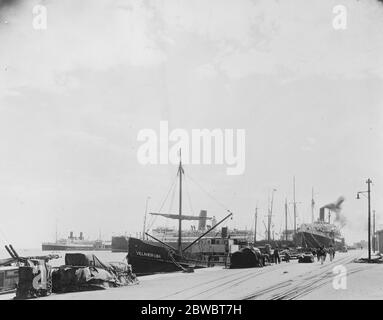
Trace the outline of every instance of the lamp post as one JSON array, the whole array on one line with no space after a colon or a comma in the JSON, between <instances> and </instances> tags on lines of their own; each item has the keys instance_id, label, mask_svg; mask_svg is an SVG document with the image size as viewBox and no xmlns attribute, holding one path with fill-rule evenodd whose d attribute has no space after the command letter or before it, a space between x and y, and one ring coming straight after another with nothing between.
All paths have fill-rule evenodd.
<instances>
[{"instance_id":1,"label":"lamp post","mask_svg":"<svg viewBox=\"0 0 383 320\"><path fill-rule=\"evenodd\" d=\"M375 228L375 210L373 210L373 227L372 240L373 238L372 249L375 254L376 248L376 238L375 231L376 233Z\"/></svg>"},{"instance_id":2,"label":"lamp post","mask_svg":"<svg viewBox=\"0 0 383 320\"><path fill-rule=\"evenodd\" d=\"M372 180L369 178L366 182L368 186L368 187L367 191L359 191L357 194L357 199L360 199L360 194L367 193L368 203L368 262L372 261L371 260L371 186Z\"/></svg>"}]
</instances>

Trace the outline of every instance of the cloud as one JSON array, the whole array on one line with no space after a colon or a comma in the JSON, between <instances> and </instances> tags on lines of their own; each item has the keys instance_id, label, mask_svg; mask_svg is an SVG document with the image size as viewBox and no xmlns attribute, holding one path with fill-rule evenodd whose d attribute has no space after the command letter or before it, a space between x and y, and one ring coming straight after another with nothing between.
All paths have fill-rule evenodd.
<instances>
[{"instance_id":1,"label":"cloud","mask_svg":"<svg viewBox=\"0 0 383 320\"><path fill-rule=\"evenodd\" d=\"M233 78L239 78L255 74L280 76L284 78L295 78L316 75L335 78L356 78L365 77L373 74L383 78L383 60L381 56L383 49L383 34L376 31L383 27L383 9L381 5L371 1L367 3L348 1L344 4L348 10L348 26L346 30L335 30L332 26L334 1L322 1L314 6L312 1L295 1L294 11L291 10L291 2L281 2L274 6L269 6L269 1L259 1L248 14L261 17L248 27L258 31L254 35L254 39L258 39L258 43L251 43L247 46L234 49L231 53L223 55L219 58L223 69Z\"/></svg>"},{"instance_id":2,"label":"cloud","mask_svg":"<svg viewBox=\"0 0 383 320\"><path fill-rule=\"evenodd\" d=\"M75 86L75 82L70 73L78 69L89 69L97 71L103 71L121 66L136 66L149 67L164 61L164 54L157 44L159 43L155 28L151 21L151 12L139 1L129 1L128 5L122 6L118 1L104 0L96 2L89 0L79 2L73 1L49 1L45 3L47 10L47 30L35 30L32 25L33 18L32 11L37 2L25 1L16 8L8 8L2 13L9 21L6 27L0 29L0 42L2 47L7 49L0 52L0 61L2 62L0 88L7 88L28 86L49 89L57 89Z\"/></svg>"},{"instance_id":3,"label":"cloud","mask_svg":"<svg viewBox=\"0 0 383 320\"><path fill-rule=\"evenodd\" d=\"M245 128L248 136L247 162L251 163L244 177L230 178L223 176L219 168L195 167L187 169L199 177L203 186L220 194L217 198L227 198L235 211L241 212L233 223L247 225L249 206L255 205L255 197L266 204L267 192L262 191L265 185L280 186L280 200L291 193L290 176L297 173L297 200L309 203L312 184L319 193L318 203L342 189L349 198L368 174L380 180L382 131L381 95L382 57L382 4L373 0L358 1L348 0L342 1L348 10L348 28L338 32L332 28L333 8L339 1L275 0L96 0L23 0L3 6L0 11L0 130L4 138L0 140L2 189L7 190L12 186L31 186L22 193L32 205L16 206L13 197L3 197L2 208L22 222L27 217L38 217L46 222L61 205L63 218L87 225L96 211L100 217L112 211L115 221L105 221L112 232L128 227L133 231L142 223L140 216L126 213L140 211L148 193L159 198L174 168L168 167L141 168L136 161L136 132L143 127L157 128L159 119L169 119L173 126L196 128ZM32 28L32 9L35 4L45 4L48 11L48 29L43 32ZM357 209L352 201L347 212L349 230L356 224L358 211L364 212L365 204ZM17 238L25 239L27 230L17 231L9 221L7 226ZM277 195L275 208L284 208ZM241 197L231 195L233 189L241 191ZM37 243L36 234L30 234L27 238ZM372 150L377 150L373 157L369 156ZM197 201L205 206L206 201Z\"/></svg>"},{"instance_id":4,"label":"cloud","mask_svg":"<svg viewBox=\"0 0 383 320\"><path fill-rule=\"evenodd\" d=\"M187 45L184 40L190 40L195 45L209 46L212 52L197 71L200 75L213 76L216 69L232 79L238 79L255 74L278 76L283 81L316 74L331 77L361 77L372 74L383 78L383 34L377 31L383 29L383 6L375 0L360 2L349 0L344 3L348 13L348 24L346 30L337 31L332 28L333 8L337 3L332 0L317 2L298 0L287 2L272 0L235 0L188 1L182 0L154 1L140 1L136 0L122 1L107 0L59 1L50 0L42 3L47 7L48 19L48 30L35 30L32 26L32 10L37 1L16 1L14 6L8 1L1 14L9 23L0 27L0 44L5 50L0 50L0 90L9 94L15 88L28 86L54 90L66 90L77 86L76 80L71 73L78 69L89 69L99 71L132 66L148 68L167 62L173 49ZM209 69L208 65L215 65Z\"/></svg>"}]
</instances>

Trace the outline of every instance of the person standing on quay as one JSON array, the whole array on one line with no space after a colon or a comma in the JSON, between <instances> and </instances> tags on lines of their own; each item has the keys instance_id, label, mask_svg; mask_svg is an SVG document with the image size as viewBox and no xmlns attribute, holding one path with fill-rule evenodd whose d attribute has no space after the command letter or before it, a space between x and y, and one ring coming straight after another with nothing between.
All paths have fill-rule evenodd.
<instances>
[{"instance_id":1,"label":"person standing on quay","mask_svg":"<svg viewBox=\"0 0 383 320\"><path fill-rule=\"evenodd\" d=\"M331 262L334 258L335 256L335 250L332 245L330 245L329 250L329 256Z\"/></svg>"},{"instance_id":2,"label":"person standing on quay","mask_svg":"<svg viewBox=\"0 0 383 320\"><path fill-rule=\"evenodd\" d=\"M290 258L289 249L287 248L285 252L285 260L287 263L290 262Z\"/></svg>"},{"instance_id":3,"label":"person standing on quay","mask_svg":"<svg viewBox=\"0 0 383 320\"><path fill-rule=\"evenodd\" d=\"M326 256L326 251L324 247L325 246L321 246L321 247L319 251L321 264L323 264L325 262Z\"/></svg>"},{"instance_id":4,"label":"person standing on quay","mask_svg":"<svg viewBox=\"0 0 383 320\"><path fill-rule=\"evenodd\" d=\"M280 257L278 248L277 246L274 250L273 254L274 258L274 262L277 264L278 264L282 261L280 261Z\"/></svg>"}]
</instances>

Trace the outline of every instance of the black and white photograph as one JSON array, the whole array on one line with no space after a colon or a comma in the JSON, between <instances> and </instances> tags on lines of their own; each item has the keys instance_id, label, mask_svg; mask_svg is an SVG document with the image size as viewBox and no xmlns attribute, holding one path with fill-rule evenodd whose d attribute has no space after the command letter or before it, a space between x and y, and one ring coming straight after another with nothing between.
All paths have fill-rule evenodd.
<instances>
[{"instance_id":1,"label":"black and white photograph","mask_svg":"<svg viewBox=\"0 0 383 320\"><path fill-rule=\"evenodd\" d=\"M138 301L134 313L140 317L176 318L182 316L201 319L211 316L244 316L246 300L383 300L383 0L0 0L0 300L112 300ZM184 303L182 308L171 303Z\"/></svg>"}]
</instances>

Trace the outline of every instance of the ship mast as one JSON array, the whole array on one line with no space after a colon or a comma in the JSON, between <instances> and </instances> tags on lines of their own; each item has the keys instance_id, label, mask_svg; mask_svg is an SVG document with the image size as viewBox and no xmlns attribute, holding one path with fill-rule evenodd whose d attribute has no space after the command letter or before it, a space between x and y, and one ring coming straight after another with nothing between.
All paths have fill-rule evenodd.
<instances>
[{"instance_id":1,"label":"ship mast","mask_svg":"<svg viewBox=\"0 0 383 320\"><path fill-rule=\"evenodd\" d=\"M255 212L255 218L254 233L254 245L256 244L256 240L257 226L257 220L258 212L258 208L256 205Z\"/></svg>"},{"instance_id":2,"label":"ship mast","mask_svg":"<svg viewBox=\"0 0 383 320\"><path fill-rule=\"evenodd\" d=\"M315 205L314 196L314 188L312 188L312 193L311 206L312 222L313 224L314 222L314 209Z\"/></svg>"},{"instance_id":3,"label":"ship mast","mask_svg":"<svg viewBox=\"0 0 383 320\"><path fill-rule=\"evenodd\" d=\"M294 234L296 234L296 206L295 189L295 175L293 178L293 201L294 217Z\"/></svg>"},{"instance_id":4,"label":"ship mast","mask_svg":"<svg viewBox=\"0 0 383 320\"><path fill-rule=\"evenodd\" d=\"M148 203L151 198L149 195L146 199L145 211L144 218L143 229L142 236L142 240L145 240L146 225L147 215L148 207Z\"/></svg>"},{"instance_id":5,"label":"ship mast","mask_svg":"<svg viewBox=\"0 0 383 320\"><path fill-rule=\"evenodd\" d=\"M58 230L57 223L58 225L57 221L57 217L56 219L55 228L55 240L57 244L58 238Z\"/></svg>"},{"instance_id":6,"label":"ship mast","mask_svg":"<svg viewBox=\"0 0 383 320\"><path fill-rule=\"evenodd\" d=\"M272 192L270 208L269 207L268 222L267 235L267 239L270 243L271 237L271 228L272 220L273 208L274 196L274 192L277 191L277 190L273 188Z\"/></svg>"},{"instance_id":7,"label":"ship mast","mask_svg":"<svg viewBox=\"0 0 383 320\"><path fill-rule=\"evenodd\" d=\"M287 223L288 207L287 202L287 197L285 200L285 238L287 242L288 238L288 230L287 232L288 228Z\"/></svg>"},{"instance_id":8,"label":"ship mast","mask_svg":"<svg viewBox=\"0 0 383 320\"><path fill-rule=\"evenodd\" d=\"M182 255L182 243L181 239L182 235L182 175L184 172L184 171L182 167L181 148L180 151L180 161L178 170L179 180L179 219L178 238L178 250L180 255Z\"/></svg>"}]
</instances>

